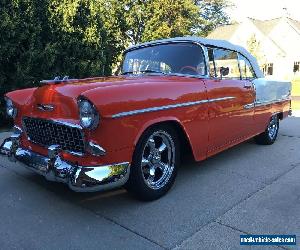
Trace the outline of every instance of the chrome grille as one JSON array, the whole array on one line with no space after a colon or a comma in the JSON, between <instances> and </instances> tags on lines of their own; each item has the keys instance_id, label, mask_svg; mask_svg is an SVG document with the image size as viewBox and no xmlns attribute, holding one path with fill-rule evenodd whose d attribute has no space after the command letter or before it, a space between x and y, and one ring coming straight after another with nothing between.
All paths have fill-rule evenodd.
<instances>
[{"instance_id":1,"label":"chrome grille","mask_svg":"<svg viewBox=\"0 0 300 250\"><path fill-rule=\"evenodd\" d=\"M32 142L40 145L45 147L49 147L51 145L60 145L63 150L76 153L84 153L84 140L83 135L81 129L75 126L71 126L58 122L50 120L35 118L28 117L24 117L23 122L24 128L29 138Z\"/></svg>"}]
</instances>

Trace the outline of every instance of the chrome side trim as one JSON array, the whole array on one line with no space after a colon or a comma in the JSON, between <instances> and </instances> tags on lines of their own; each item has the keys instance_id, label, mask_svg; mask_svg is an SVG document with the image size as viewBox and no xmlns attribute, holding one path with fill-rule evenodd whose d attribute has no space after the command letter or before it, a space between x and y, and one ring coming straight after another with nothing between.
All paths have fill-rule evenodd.
<instances>
[{"instance_id":1,"label":"chrome side trim","mask_svg":"<svg viewBox=\"0 0 300 250\"><path fill-rule=\"evenodd\" d=\"M207 100L200 100L202 101L189 102L177 104L162 106L158 107L154 107L143 109L136 110L125 112L118 113L114 115L112 115L112 118L118 118L128 116L130 116L143 113L159 111L171 109L181 107L186 107L195 105L200 104L206 103L209 101Z\"/></svg>"},{"instance_id":2,"label":"chrome side trim","mask_svg":"<svg viewBox=\"0 0 300 250\"><path fill-rule=\"evenodd\" d=\"M244 105L244 109L251 109L255 107L258 107L266 105L275 104L281 102L290 100L290 98L281 98L283 99L279 99L270 101L256 101L253 103L251 103Z\"/></svg>"},{"instance_id":3,"label":"chrome side trim","mask_svg":"<svg viewBox=\"0 0 300 250\"><path fill-rule=\"evenodd\" d=\"M192 106L202 104L215 102L233 99L236 97L229 96L227 97L218 98L207 100L200 100L198 101L181 103L168 105L156 107L154 107L143 109L135 110L124 112L119 113L112 115L112 118L117 119L115 118L120 118L122 117L135 115L149 112L153 112L166 110L175 108Z\"/></svg>"},{"instance_id":4,"label":"chrome side trim","mask_svg":"<svg viewBox=\"0 0 300 250\"><path fill-rule=\"evenodd\" d=\"M251 103L244 105L244 109L251 109L255 107L255 103Z\"/></svg>"},{"instance_id":5,"label":"chrome side trim","mask_svg":"<svg viewBox=\"0 0 300 250\"><path fill-rule=\"evenodd\" d=\"M102 156L106 155L106 150L102 147L101 146L90 141L88 144L87 149L92 155L97 156Z\"/></svg>"},{"instance_id":6,"label":"chrome side trim","mask_svg":"<svg viewBox=\"0 0 300 250\"><path fill-rule=\"evenodd\" d=\"M255 101L255 107L257 107L267 105L274 104L285 101L289 101L291 99L289 98L281 98L283 99L279 99L270 101Z\"/></svg>"},{"instance_id":7,"label":"chrome side trim","mask_svg":"<svg viewBox=\"0 0 300 250\"><path fill-rule=\"evenodd\" d=\"M210 104L212 102L222 101L227 100L234 99L237 97L227 96L229 97L224 97L211 99L209 100Z\"/></svg>"}]
</instances>

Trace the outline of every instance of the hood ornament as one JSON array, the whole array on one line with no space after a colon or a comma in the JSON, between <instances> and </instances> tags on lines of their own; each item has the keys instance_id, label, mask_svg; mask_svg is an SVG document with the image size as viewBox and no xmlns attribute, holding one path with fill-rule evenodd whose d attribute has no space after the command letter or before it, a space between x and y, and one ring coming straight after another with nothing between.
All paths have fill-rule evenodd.
<instances>
[{"instance_id":1,"label":"hood ornament","mask_svg":"<svg viewBox=\"0 0 300 250\"><path fill-rule=\"evenodd\" d=\"M62 79L60 76L56 76L53 80L43 80L39 82L42 84L54 84L63 83L68 81L72 79L69 79L69 76L64 76Z\"/></svg>"},{"instance_id":2,"label":"hood ornament","mask_svg":"<svg viewBox=\"0 0 300 250\"><path fill-rule=\"evenodd\" d=\"M42 111L53 111L55 107L54 105L50 104L37 104L37 108Z\"/></svg>"}]
</instances>

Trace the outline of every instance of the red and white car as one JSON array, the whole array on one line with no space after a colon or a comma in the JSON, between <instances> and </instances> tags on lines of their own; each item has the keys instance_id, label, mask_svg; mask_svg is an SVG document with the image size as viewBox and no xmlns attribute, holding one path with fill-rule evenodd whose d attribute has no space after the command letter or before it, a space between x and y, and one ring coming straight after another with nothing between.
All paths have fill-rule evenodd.
<instances>
[{"instance_id":1,"label":"red and white car","mask_svg":"<svg viewBox=\"0 0 300 250\"><path fill-rule=\"evenodd\" d=\"M245 49L225 41L211 40L195 37L182 37L145 43L132 47L125 51L121 75L117 76L82 79L70 79L66 78L42 81L42 87L14 91L6 94L7 114L15 119L14 134L5 140L1 147L0 152L53 181L67 183L72 190L82 192L98 191L124 186L140 199L149 200L157 199L166 193L174 182L183 150L190 149L195 160L199 161L253 137L258 144L271 144L276 140L280 120L288 116L290 109L290 83L265 80L255 60Z\"/></svg>"}]
</instances>

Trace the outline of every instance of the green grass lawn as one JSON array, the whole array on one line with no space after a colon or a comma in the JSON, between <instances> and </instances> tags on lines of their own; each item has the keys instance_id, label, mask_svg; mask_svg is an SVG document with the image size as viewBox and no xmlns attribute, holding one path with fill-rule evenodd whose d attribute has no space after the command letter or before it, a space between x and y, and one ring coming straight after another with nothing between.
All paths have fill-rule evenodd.
<instances>
[{"instance_id":1,"label":"green grass lawn","mask_svg":"<svg viewBox=\"0 0 300 250\"><path fill-rule=\"evenodd\" d=\"M292 101L292 110L300 110L300 101Z\"/></svg>"},{"instance_id":2,"label":"green grass lawn","mask_svg":"<svg viewBox=\"0 0 300 250\"><path fill-rule=\"evenodd\" d=\"M292 96L300 96L300 80L298 79L293 81L292 82Z\"/></svg>"},{"instance_id":3,"label":"green grass lawn","mask_svg":"<svg viewBox=\"0 0 300 250\"><path fill-rule=\"evenodd\" d=\"M292 90L291 95L294 96L300 97L300 80L299 78L292 81ZM296 100L292 101L292 110L300 110L300 102L299 100Z\"/></svg>"}]
</instances>

